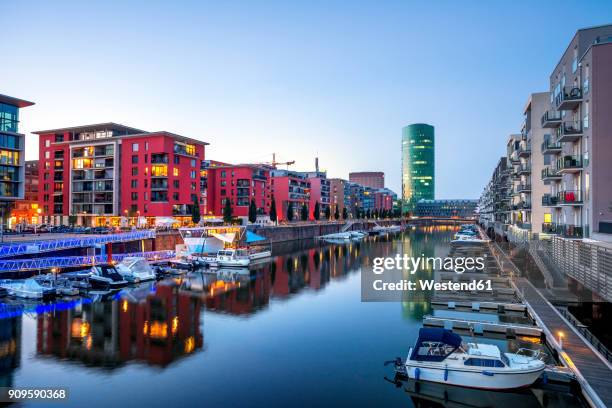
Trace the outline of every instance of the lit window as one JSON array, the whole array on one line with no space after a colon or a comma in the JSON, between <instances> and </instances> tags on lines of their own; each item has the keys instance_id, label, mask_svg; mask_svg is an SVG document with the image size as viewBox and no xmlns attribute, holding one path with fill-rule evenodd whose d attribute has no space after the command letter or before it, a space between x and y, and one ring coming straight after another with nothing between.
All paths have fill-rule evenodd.
<instances>
[{"instance_id":1,"label":"lit window","mask_svg":"<svg viewBox=\"0 0 612 408\"><path fill-rule=\"evenodd\" d=\"M175 167L174 169L173 167L173 175L175 176L179 176L179 169Z\"/></svg>"},{"instance_id":2,"label":"lit window","mask_svg":"<svg viewBox=\"0 0 612 408\"><path fill-rule=\"evenodd\" d=\"M135 152L139 151L139 147L138 143L133 143L132 146L132 151Z\"/></svg>"}]
</instances>

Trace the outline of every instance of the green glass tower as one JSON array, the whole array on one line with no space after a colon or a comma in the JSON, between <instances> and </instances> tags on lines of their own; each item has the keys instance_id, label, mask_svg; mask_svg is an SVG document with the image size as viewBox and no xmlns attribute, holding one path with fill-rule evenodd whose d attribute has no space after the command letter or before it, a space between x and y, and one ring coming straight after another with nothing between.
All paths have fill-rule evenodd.
<instances>
[{"instance_id":1,"label":"green glass tower","mask_svg":"<svg viewBox=\"0 0 612 408\"><path fill-rule=\"evenodd\" d=\"M435 169L434 136L434 127L427 124L412 124L402 128L402 197L405 210L413 211L416 202L421 199L434 199L435 183L434 175Z\"/></svg>"}]
</instances>

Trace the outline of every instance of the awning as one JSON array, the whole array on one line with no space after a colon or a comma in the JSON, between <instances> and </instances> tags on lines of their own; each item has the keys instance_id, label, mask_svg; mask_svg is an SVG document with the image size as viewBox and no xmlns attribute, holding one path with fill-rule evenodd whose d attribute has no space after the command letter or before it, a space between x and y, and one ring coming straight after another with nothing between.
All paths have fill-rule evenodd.
<instances>
[{"instance_id":1,"label":"awning","mask_svg":"<svg viewBox=\"0 0 612 408\"><path fill-rule=\"evenodd\" d=\"M222 234L212 233L211 235L215 238L216 238L224 242L231 243L234 241L236 233L228 233Z\"/></svg>"},{"instance_id":2,"label":"awning","mask_svg":"<svg viewBox=\"0 0 612 408\"><path fill-rule=\"evenodd\" d=\"M250 231L247 231L246 234L246 243L251 243L261 241L268 239L264 237L254 233Z\"/></svg>"}]
</instances>

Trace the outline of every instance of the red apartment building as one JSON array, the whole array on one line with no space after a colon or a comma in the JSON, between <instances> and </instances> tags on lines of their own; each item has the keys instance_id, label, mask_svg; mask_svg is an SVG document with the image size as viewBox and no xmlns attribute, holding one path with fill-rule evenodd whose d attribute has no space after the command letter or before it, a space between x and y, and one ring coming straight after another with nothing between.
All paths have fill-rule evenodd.
<instances>
[{"instance_id":1,"label":"red apartment building","mask_svg":"<svg viewBox=\"0 0 612 408\"><path fill-rule=\"evenodd\" d=\"M293 220L300 220L302 206L307 205L309 214L311 214L310 201L311 183L305 173L286 170L280 170L276 169L271 171L271 190L275 199L278 221L283 221L287 220L287 215L289 207L289 203L293 203Z\"/></svg>"},{"instance_id":2,"label":"red apartment building","mask_svg":"<svg viewBox=\"0 0 612 408\"><path fill-rule=\"evenodd\" d=\"M217 162L206 169L207 179L207 214L222 216L226 200L230 200L232 208L232 215L236 217L248 217L251 200L255 201L258 214L269 214L271 203L270 174L272 167L259 164L244 164L234 165L222 164Z\"/></svg>"},{"instance_id":3,"label":"red apartment building","mask_svg":"<svg viewBox=\"0 0 612 408\"><path fill-rule=\"evenodd\" d=\"M25 183L24 188L25 192L23 200L16 200L15 205L11 213L10 225L19 228L28 224L38 224L38 208L39 183L38 160L25 161Z\"/></svg>"},{"instance_id":4,"label":"red apartment building","mask_svg":"<svg viewBox=\"0 0 612 408\"><path fill-rule=\"evenodd\" d=\"M113 123L100 124L33 132L39 135L39 205L43 222L54 224L67 224L69 215L77 216L77 223L84 225L121 225L122 221L128 221L137 217L151 225L157 217L172 217L188 222L193 202L201 199L201 164L205 156L205 147L208 143L163 131L149 132Z\"/></svg>"},{"instance_id":5,"label":"red apartment building","mask_svg":"<svg viewBox=\"0 0 612 408\"><path fill-rule=\"evenodd\" d=\"M349 181L355 183L359 184L365 187L369 187L373 188L378 189L384 188L384 172L350 172L349 175Z\"/></svg>"}]
</instances>

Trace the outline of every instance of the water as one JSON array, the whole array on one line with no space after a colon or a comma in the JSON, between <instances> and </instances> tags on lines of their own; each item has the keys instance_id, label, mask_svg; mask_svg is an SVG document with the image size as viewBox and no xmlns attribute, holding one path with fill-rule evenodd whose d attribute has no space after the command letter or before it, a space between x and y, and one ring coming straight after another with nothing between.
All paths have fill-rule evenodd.
<instances>
[{"instance_id":1,"label":"water","mask_svg":"<svg viewBox=\"0 0 612 408\"><path fill-rule=\"evenodd\" d=\"M109 296L101 295L68 304L55 311L35 310L35 305L26 305L26 313L1 320L0 325L0 385L18 387L44 386L68 387L69 399L63 406L83 407L140 405L155 406L375 406L438 406L446 398L449 402L458 401L467 406L540 406L544 400L548 406L580 406L580 402L561 389L557 392L537 390L498 393L468 390L431 384L422 384L415 395L415 383L394 384L391 366L385 367L383 362L405 354L414 342L423 316L434 312L426 298L403 302L361 303L360 267L374 256L388 256L400 251L445 256L453 230L432 228L408 232L404 237L369 239L363 242L337 246L314 242L275 246L275 262L260 267L248 274L224 273L222 281L207 273L167 280ZM521 341L490 340L504 349L520 347Z\"/></svg>"}]
</instances>

